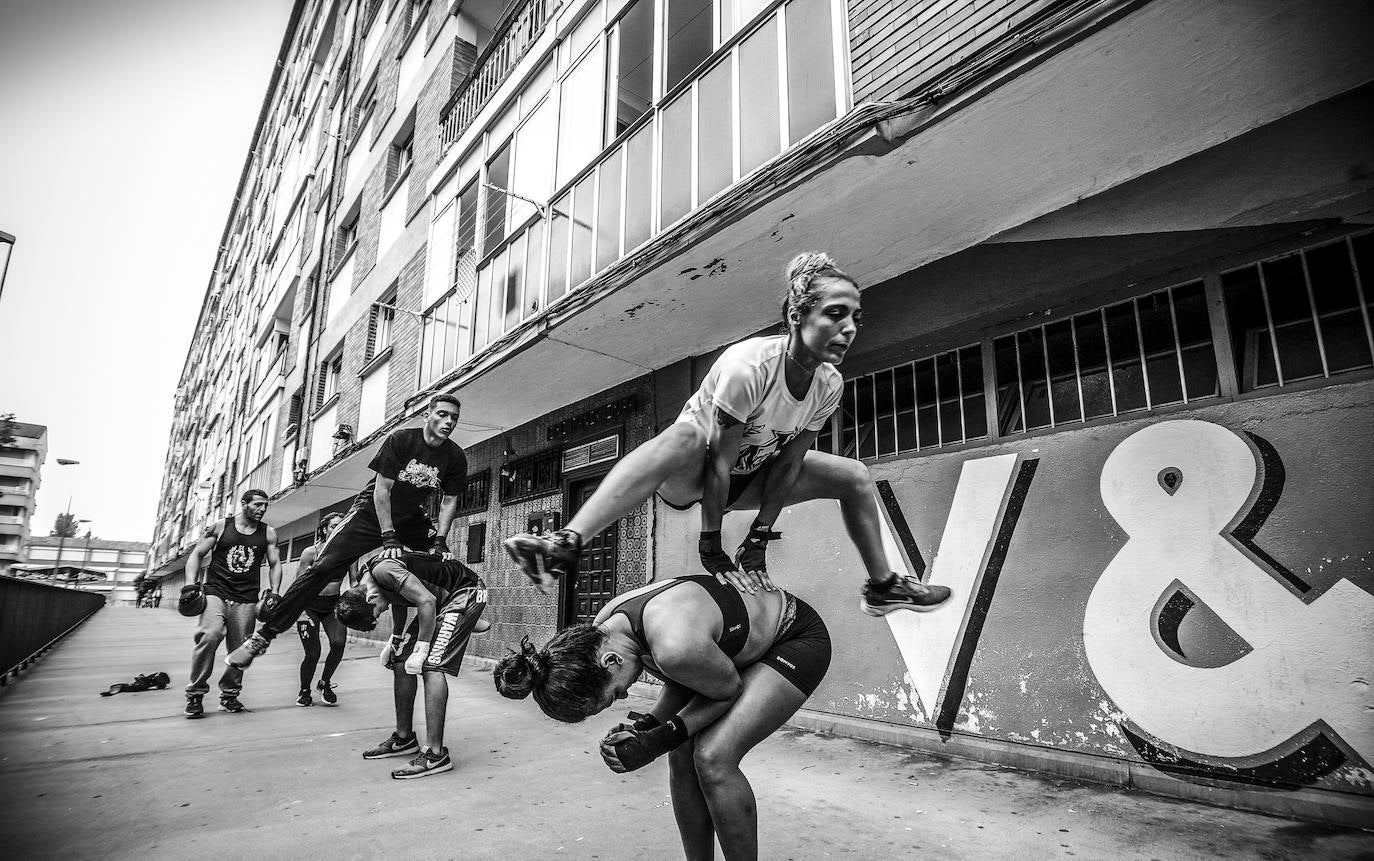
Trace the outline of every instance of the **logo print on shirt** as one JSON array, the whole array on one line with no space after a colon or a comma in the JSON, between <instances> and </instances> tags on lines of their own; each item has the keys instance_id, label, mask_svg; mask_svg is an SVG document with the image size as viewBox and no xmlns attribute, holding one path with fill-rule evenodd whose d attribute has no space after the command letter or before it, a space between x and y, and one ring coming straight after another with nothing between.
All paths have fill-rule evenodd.
<instances>
[{"instance_id":1,"label":"logo print on shirt","mask_svg":"<svg viewBox=\"0 0 1374 861\"><path fill-rule=\"evenodd\" d=\"M245 545L240 544L231 547L226 555L226 564L230 572L237 574L243 574L251 571L253 555L252 549Z\"/></svg>"},{"instance_id":2,"label":"logo print on shirt","mask_svg":"<svg viewBox=\"0 0 1374 861\"><path fill-rule=\"evenodd\" d=\"M436 489L440 487L438 467L421 463L413 458L400 473L397 480L421 488L432 488Z\"/></svg>"},{"instance_id":3,"label":"logo print on shirt","mask_svg":"<svg viewBox=\"0 0 1374 861\"><path fill-rule=\"evenodd\" d=\"M771 438L764 439L755 444L747 443L741 445L738 457L733 468L735 472L751 473L757 470L772 456L801 432L799 430L788 433L769 431ZM750 438L750 432L757 429L751 424L745 435L746 440ZM760 426L757 430L762 431Z\"/></svg>"}]
</instances>

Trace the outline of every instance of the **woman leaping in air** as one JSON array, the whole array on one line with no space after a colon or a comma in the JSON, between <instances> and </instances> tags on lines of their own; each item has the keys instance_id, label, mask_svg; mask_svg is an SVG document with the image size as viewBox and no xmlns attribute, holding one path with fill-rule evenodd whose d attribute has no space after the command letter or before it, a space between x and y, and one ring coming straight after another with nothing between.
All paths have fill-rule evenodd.
<instances>
[{"instance_id":1,"label":"woman leaping in air","mask_svg":"<svg viewBox=\"0 0 1374 861\"><path fill-rule=\"evenodd\" d=\"M860 461L810 449L839 403L844 381L836 368L853 344L861 318L859 287L826 253L797 254L787 268L788 289L781 308L786 334L748 339L724 350L674 424L621 459L565 528L544 535L518 534L502 544L530 579L547 592L555 578L575 576L584 537L595 535L657 492L665 503L680 510L701 503L700 557L705 570L744 591L775 589L766 570L766 543L782 536L772 528L783 507L815 499L837 499L847 533L859 551L868 575L859 607L866 613L878 617L899 609L930 610L948 599L950 589L891 572L881 538L880 517L868 469ZM721 546L720 528L725 511L755 509L758 513L732 561Z\"/></svg>"}]
</instances>

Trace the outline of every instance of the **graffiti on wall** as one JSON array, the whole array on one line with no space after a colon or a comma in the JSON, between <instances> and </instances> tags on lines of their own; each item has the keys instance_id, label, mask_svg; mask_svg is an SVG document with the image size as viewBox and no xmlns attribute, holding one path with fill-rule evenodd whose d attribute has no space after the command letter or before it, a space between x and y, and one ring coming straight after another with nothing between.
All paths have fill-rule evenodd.
<instances>
[{"instance_id":1,"label":"graffiti on wall","mask_svg":"<svg viewBox=\"0 0 1374 861\"><path fill-rule=\"evenodd\" d=\"M1218 424L1197 420L1162 421L1137 431L1117 445L1104 464L1100 480L1101 502L1129 537L1095 582L1088 601L1083 628L1086 655L1098 682L1130 722L1121 728L1143 758L1176 773L1220 776L1259 783L1304 783L1331 772L1351 755L1374 763L1374 700L1370 686L1374 657L1374 595L1343 579L1319 595L1257 547L1253 539L1282 491L1283 472L1276 451L1259 437L1240 435ZM1185 619L1194 611L1210 614L1232 644L1227 655L1189 654L1178 636Z\"/></svg>"}]
</instances>

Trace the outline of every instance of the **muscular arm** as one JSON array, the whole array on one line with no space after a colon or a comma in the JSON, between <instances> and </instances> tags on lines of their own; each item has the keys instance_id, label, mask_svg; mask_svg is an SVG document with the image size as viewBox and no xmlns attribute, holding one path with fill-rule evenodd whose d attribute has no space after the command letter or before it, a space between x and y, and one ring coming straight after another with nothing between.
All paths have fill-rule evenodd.
<instances>
[{"instance_id":1,"label":"muscular arm","mask_svg":"<svg viewBox=\"0 0 1374 861\"><path fill-rule=\"evenodd\" d=\"M442 497L436 527L438 536L446 541L456 512L458 508L459 497L455 494L451 495L446 494Z\"/></svg>"},{"instance_id":2,"label":"muscular arm","mask_svg":"<svg viewBox=\"0 0 1374 861\"><path fill-rule=\"evenodd\" d=\"M720 529L727 502L731 468L738 455L746 425L720 408L716 408L709 445L710 456L704 478L701 508L702 531L716 531Z\"/></svg>"},{"instance_id":3,"label":"muscular arm","mask_svg":"<svg viewBox=\"0 0 1374 861\"><path fill-rule=\"evenodd\" d=\"M207 529L206 533L197 543L187 558L185 576L187 583L200 583L202 579L200 573L203 557L212 551L218 539L217 529L213 526Z\"/></svg>"},{"instance_id":4,"label":"muscular arm","mask_svg":"<svg viewBox=\"0 0 1374 861\"><path fill-rule=\"evenodd\" d=\"M281 563L279 551L277 545L277 536L275 530L271 527L267 527L267 559L269 566L268 577L270 590L275 593L279 591L281 580Z\"/></svg>"},{"instance_id":5,"label":"muscular arm","mask_svg":"<svg viewBox=\"0 0 1374 861\"><path fill-rule=\"evenodd\" d=\"M376 474L373 496L376 515L380 531L385 532L394 530L391 496L394 480L380 474Z\"/></svg>"},{"instance_id":6,"label":"muscular arm","mask_svg":"<svg viewBox=\"0 0 1374 861\"><path fill-rule=\"evenodd\" d=\"M397 593L406 604L416 607L419 621L418 640L424 642L432 642L436 618L436 602L434 596L412 575L404 579ZM397 605L393 603L393 611Z\"/></svg>"},{"instance_id":7,"label":"muscular arm","mask_svg":"<svg viewBox=\"0 0 1374 861\"><path fill-rule=\"evenodd\" d=\"M774 523L788 499L799 475L806 451L810 449L817 435L817 431L803 430L782 448L767 475L762 490L762 499L757 516L758 523L770 526Z\"/></svg>"},{"instance_id":8,"label":"muscular arm","mask_svg":"<svg viewBox=\"0 0 1374 861\"><path fill-rule=\"evenodd\" d=\"M694 694L688 703L677 712L686 723L689 734L694 734L708 726L728 711L740 694L742 682L734 665L715 643L705 637L695 637L690 640L674 641L670 638L655 648L655 660L660 670L676 684L690 690Z\"/></svg>"}]
</instances>

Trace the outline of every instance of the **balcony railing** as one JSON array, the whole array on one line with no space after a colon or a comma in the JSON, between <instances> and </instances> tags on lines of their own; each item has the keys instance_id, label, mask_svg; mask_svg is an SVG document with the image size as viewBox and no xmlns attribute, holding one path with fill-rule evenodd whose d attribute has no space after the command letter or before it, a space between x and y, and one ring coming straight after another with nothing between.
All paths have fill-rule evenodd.
<instances>
[{"instance_id":1,"label":"balcony railing","mask_svg":"<svg viewBox=\"0 0 1374 861\"><path fill-rule=\"evenodd\" d=\"M441 157L459 139L521 59L530 45L539 38L553 11L560 7L560 0L530 0L522 8L508 16L493 34L492 40L475 63L472 71L445 107L441 115Z\"/></svg>"}]
</instances>

